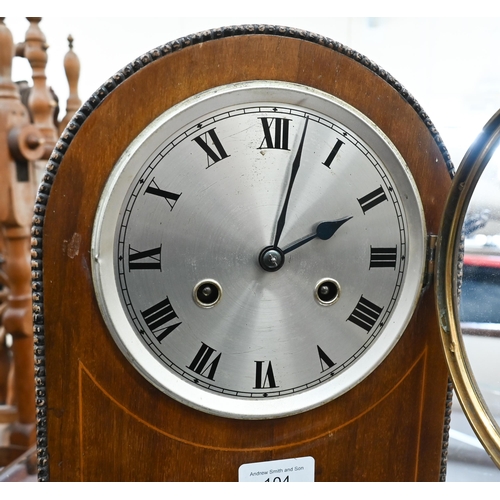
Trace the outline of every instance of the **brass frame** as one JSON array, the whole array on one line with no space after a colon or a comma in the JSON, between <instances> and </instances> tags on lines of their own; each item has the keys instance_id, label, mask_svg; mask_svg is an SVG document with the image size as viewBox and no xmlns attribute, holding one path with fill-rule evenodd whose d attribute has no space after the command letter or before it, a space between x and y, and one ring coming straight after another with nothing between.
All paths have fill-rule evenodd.
<instances>
[{"instance_id":1,"label":"brass frame","mask_svg":"<svg viewBox=\"0 0 500 500\"><path fill-rule=\"evenodd\" d=\"M492 415L482 395L469 362L463 341L457 302L459 258L463 223L470 199L479 179L500 141L500 110L498 110L484 127L481 133L465 155L458 169L449 194L441 225L437 246L436 292L442 342L456 393L465 414L478 438L495 464L500 468L500 427Z\"/></svg>"}]
</instances>

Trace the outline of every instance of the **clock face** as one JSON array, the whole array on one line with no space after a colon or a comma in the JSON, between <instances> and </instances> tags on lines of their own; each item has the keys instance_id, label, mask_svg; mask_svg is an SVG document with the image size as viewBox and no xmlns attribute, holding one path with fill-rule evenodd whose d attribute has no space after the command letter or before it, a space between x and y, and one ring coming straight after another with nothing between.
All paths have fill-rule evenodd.
<instances>
[{"instance_id":1,"label":"clock face","mask_svg":"<svg viewBox=\"0 0 500 500\"><path fill-rule=\"evenodd\" d=\"M343 394L372 372L391 350L409 321L420 293L425 254L425 231L422 210L416 188L402 157L376 125L346 103L310 87L280 82L260 81L227 85L196 95L164 113L138 136L115 166L100 202L93 233L93 275L99 305L112 336L129 361L155 386L183 403L211 413L236 418L272 418L305 411Z\"/></svg>"}]
</instances>

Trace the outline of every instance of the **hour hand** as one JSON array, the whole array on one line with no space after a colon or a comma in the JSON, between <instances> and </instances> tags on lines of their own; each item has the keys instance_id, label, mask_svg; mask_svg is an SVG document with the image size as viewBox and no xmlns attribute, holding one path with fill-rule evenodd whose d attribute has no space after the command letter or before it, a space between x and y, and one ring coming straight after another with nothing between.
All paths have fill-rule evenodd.
<instances>
[{"instance_id":1,"label":"hour hand","mask_svg":"<svg viewBox=\"0 0 500 500\"><path fill-rule=\"evenodd\" d=\"M282 251L284 255L300 247L313 239L318 238L323 240L327 240L331 238L342 225L352 218L352 216L348 216L350 217L346 217L332 221L321 222L317 225L316 230L313 234L306 236L286 247Z\"/></svg>"}]
</instances>

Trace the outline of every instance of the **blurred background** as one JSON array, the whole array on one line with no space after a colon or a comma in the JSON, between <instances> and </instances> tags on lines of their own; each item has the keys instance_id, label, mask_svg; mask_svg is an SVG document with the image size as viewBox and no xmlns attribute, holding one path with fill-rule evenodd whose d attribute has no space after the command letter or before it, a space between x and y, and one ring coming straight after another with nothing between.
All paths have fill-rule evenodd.
<instances>
[{"instance_id":1,"label":"blurred background","mask_svg":"<svg viewBox=\"0 0 500 500\"><path fill-rule=\"evenodd\" d=\"M62 117L69 91L62 61L68 49L67 35L73 36L73 49L80 59L81 67L78 89L80 99L84 102L113 74L145 52L169 41L200 31L235 24L267 24L291 26L318 33L340 42L363 54L390 73L417 99L434 123L449 151L456 168L484 124L500 107L500 65L496 64L497 51L500 44L500 17L275 17L253 16L213 17L48 17L43 18L40 24L48 43L47 81L58 96ZM467 220L463 295L461 305L462 320L467 331L466 339L469 356L484 396L500 423L500 306L500 217L498 213L500 178L500 160L493 158L476 191ZM453 408L449 458L448 481L500 481L500 473L483 450L463 415L455 397ZM17 42L22 42L29 24L24 17L10 16L4 20ZM14 81L26 80L31 85L31 69L26 59L15 58L12 75Z\"/></svg>"},{"instance_id":2,"label":"blurred background","mask_svg":"<svg viewBox=\"0 0 500 500\"><path fill-rule=\"evenodd\" d=\"M473 139L487 120L500 106L500 67L495 63L500 35L500 18L494 18L354 17L292 17L236 16L228 17L44 17L40 24L49 44L47 72L48 81L57 94L63 108L69 95L62 62L68 46L66 38L70 33L74 39L74 49L81 61L79 96L84 101L115 72L145 52L174 39L207 29L236 24L270 24L290 26L312 31L339 41L366 56L390 73L416 97L435 124L457 165ZM29 24L24 17L6 17L5 23L13 33L15 41L22 41ZM27 59L15 58L12 77L16 80L30 80L31 71Z\"/></svg>"}]
</instances>

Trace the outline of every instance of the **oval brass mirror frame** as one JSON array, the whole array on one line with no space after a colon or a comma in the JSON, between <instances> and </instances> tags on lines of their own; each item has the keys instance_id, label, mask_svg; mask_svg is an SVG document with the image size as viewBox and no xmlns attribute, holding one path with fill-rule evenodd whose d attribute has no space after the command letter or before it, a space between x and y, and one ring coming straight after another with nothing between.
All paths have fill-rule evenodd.
<instances>
[{"instance_id":1,"label":"oval brass mirror frame","mask_svg":"<svg viewBox=\"0 0 500 500\"><path fill-rule=\"evenodd\" d=\"M454 388L464 412L478 438L496 465L500 468L500 428L488 408L479 388L468 359L462 335L457 299L459 258L462 229L467 209L475 187L484 169L491 158L500 139L500 109L488 122L463 159L457 171L446 204L437 245L436 293L441 336Z\"/></svg>"}]
</instances>

